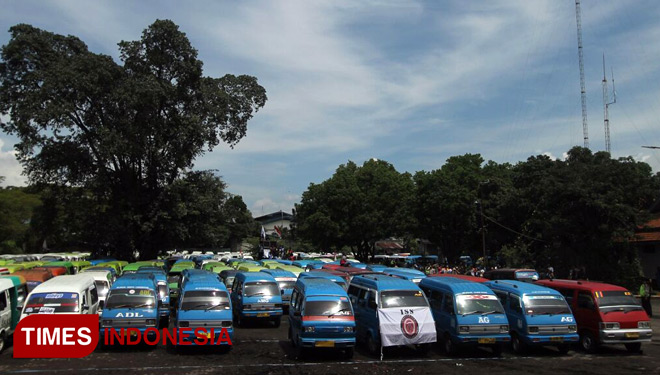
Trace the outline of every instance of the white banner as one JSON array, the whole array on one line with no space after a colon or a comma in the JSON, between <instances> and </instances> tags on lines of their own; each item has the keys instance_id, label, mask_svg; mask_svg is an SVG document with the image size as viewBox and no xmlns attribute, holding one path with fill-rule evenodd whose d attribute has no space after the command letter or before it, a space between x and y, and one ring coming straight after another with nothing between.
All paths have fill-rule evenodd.
<instances>
[{"instance_id":1,"label":"white banner","mask_svg":"<svg viewBox=\"0 0 660 375\"><path fill-rule=\"evenodd\" d=\"M431 343L436 342L437 338L435 324L430 308L426 307L411 307L409 308L384 308L378 309L379 322L382 346L386 347L391 346Z\"/></svg>"}]
</instances>

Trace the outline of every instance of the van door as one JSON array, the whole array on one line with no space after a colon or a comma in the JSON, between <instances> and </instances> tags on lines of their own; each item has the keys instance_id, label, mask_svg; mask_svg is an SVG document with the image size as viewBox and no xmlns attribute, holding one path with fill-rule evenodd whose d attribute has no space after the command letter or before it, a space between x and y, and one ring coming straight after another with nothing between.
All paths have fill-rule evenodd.
<instances>
[{"instance_id":1,"label":"van door","mask_svg":"<svg viewBox=\"0 0 660 375\"><path fill-rule=\"evenodd\" d=\"M511 330L515 331L522 336L526 336L526 323L522 308L521 301L520 297L514 294L509 293L508 300L508 308L509 322Z\"/></svg>"},{"instance_id":2,"label":"van door","mask_svg":"<svg viewBox=\"0 0 660 375\"><path fill-rule=\"evenodd\" d=\"M8 331L7 334L12 333L10 332L11 326L11 307L9 295L8 290L2 290L0 293L0 330L4 331L4 330Z\"/></svg>"},{"instance_id":3,"label":"van door","mask_svg":"<svg viewBox=\"0 0 660 375\"><path fill-rule=\"evenodd\" d=\"M457 333L456 332L455 310L454 307L454 295L447 293L441 293L442 297L442 303L439 316L438 317L438 325L440 328L442 334L443 334L453 328L453 334Z\"/></svg>"},{"instance_id":4,"label":"van door","mask_svg":"<svg viewBox=\"0 0 660 375\"><path fill-rule=\"evenodd\" d=\"M91 314L90 310L91 310L89 303L89 290L87 289L81 292L80 306L79 310L81 314Z\"/></svg>"},{"instance_id":5,"label":"van door","mask_svg":"<svg viewBox=\"0 0 660 375\"><path fill-rule=\"evenodd\" d=\"M291 302L289 316L290 316L291 338L293 340L299 336L302 329L302 316L300 315L296 316L297 313L301 314L302 310L302 306L303 296L298 290L294 290L291 298Z\"/></svg>"},{"instance_id":6,"label":"van door","mask_svg":"<svg viewBox=\"0 0 660 375\"><path fill-rule=\"evenodd\" d=\"M90 300L89 298L90 304L90 314L97 314L98 312L99 299L98 295L98 291L94 283L91 287L90 290Z\"/></svg>"},{"instance_id":7,"label":"van door","mask_svg":"<svg viewBox=\"0 0 660 375\"><path fill-rule=\"evenodd\" d=\"M362 302L364 308L363 313L366 320L367 326L370 331L376 334L375 338L378 343L380 340L380 334L379 336L380 329L377 309L376 294L377 292L373 290L368 290L364 295Z\"/></svg>"},{"instance_id":8,"label":"van door","mask_svg":"<svg viewBox=\"0 0 660 375\"><path fill-rule=\"evenodd\" d=\"M599 338L599 324L601 320L593 295L590 291L578 291L577 298L576 309L573 311L580 330L586 329L592 332L594 338Z\"/></svg>"}]
</instances>

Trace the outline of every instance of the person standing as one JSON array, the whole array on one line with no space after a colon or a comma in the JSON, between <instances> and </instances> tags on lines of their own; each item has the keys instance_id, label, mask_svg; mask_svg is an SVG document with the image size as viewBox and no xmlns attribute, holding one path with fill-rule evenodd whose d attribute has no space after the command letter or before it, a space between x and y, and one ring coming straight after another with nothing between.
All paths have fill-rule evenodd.
<instances>
[{"instance_id":1,"label":"person standing","mask_svg":"<svg viewBox=\"0 0 660 375\"><path fill-rule=\"evenodd\" d=\"M651 279L644 279L639 292L642 303L642 306L646 312L649 317L652 317L651 294L652 296Z\"/></svg>"}]
</instances>

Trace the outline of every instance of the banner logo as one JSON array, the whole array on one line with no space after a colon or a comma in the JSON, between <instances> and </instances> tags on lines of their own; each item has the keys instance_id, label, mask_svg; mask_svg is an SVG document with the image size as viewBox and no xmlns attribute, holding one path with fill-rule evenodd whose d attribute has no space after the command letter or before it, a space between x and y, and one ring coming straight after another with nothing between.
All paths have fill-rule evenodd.
<instances>
[{"instance_id":1,"label":"banner logo","mask_svg":"<svg viewBox=\"0 0 660 375\"><path fill-rule=\"evenodd\" d=\"M404 336L409 339L416 337L419 332L419 325L416 319L411 315L404 315L401 320L401 331Z\"/></svg>"},{"instance_id":2,"label":"banner logo","mask_svg":"<svg viewBox=\"0 0 660 375\"><path fill-rule=\"evenodd\" d=\"M20 320L14 333L14 345L13 358L82 358L92 353L96 347L99 340L98 315L94 314L33 314Z\"/></svg>"}]
</instances>

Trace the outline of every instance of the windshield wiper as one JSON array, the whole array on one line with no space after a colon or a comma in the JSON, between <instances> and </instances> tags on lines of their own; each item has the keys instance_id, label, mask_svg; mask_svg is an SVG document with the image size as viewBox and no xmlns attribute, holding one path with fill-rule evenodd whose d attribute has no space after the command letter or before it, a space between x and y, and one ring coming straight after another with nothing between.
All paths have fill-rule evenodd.
<instances>
[{"instance_id":1,"label":"windshield wiper","mask_svg":"<svg viewBox=\"0 0 660 375\"><path fill-rule=\"evenodd\" d=\"M255 296L264 295L267 293L261 292L257 292L259 293L255 293L247 295L246 296L246 297L250 297Z\"/></svg>"},{"instance_id":2,"label":"windshield wiper","mask_svg":"<svg viewBox=\"0 0 660 375\"><path fill-rule=\"evenodd\" d=\"M111 306L106 306L106 309L111 310L111 309L126 308L133 308L133 305L127 304L123 304L119 305Z\"/></svg>"},{"instance_id":3,"label":"windshield wiper","mask_svg":"<svg viewBox=\"0 0 660 375\"><path fill-rule=\"evenodd\" d=\"M484 312L481 314L482 316L485 315L498 313L502 313L496 310L491 310L493 311Z\"/></svg>"},{"instance_id":4,"label":"windshield wiper","mask_svg":"<svg viewBox=\"0 0 660 375\"><path fill-rule=\"evenodd\" d=\"M344 311L350 311L350 310L346 308L343 308L335 312L328 315L328 317L332 317L336 315L338 313Z\"/></svg>"},{"instance_id":5,"label":"windshield wiper","mask_svg":"<svg viewBox=\"0 0 660 375\"><path fill-rule=\"evenodd\" d=\"M461 315L463 316L477 314L483 313L483 311L472 311L464 313Z\"/></svg>"},{"instance_id":6,"label":"windshield wiper","mask_svg":"<svg viewBox=\"0 0 660 375\"><path fill-rule=\"evenodd\" d=\"M212 305L205 309L205 311L207 311L221 306L225 306L228 304L224 302L223 303L219 303L214 305Z\"/></svg>"}]
</instances>

